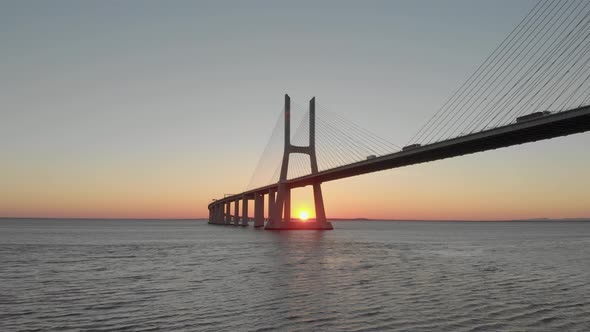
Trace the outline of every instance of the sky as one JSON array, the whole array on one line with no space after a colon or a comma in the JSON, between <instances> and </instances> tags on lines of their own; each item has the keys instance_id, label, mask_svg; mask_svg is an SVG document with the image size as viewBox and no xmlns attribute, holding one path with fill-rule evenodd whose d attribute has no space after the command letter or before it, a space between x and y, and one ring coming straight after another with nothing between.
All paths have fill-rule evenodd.
<instances>
[{"instance_id":1,"label":"sky","mask_svg":"<svg viewBox=\"0 0 590 332\"><path fill-rule=\"evenodd\" d=\"M402 147L473 72L535 4L536 0L302 1L56 1L0 0L0 217L199 218L208 216L207 203L228 193L240 192L246 187L269 138L286 93L301 105L314 96L323 106L391 142ZM565 137L355 177L322 184L328 218L457 219L489 220L498 219L590 217L590 177L586 176L590 163L590 133ZM310 187L293 191L293 214L313 208Z\"/></svg>"}]
</instances>

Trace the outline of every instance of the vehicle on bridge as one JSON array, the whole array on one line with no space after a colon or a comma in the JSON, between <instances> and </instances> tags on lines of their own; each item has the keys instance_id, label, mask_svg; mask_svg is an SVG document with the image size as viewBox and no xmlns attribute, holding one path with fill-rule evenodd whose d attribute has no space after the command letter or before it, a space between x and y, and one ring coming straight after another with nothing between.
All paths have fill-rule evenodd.
<instances>
[{"instance_id":1,"label":"vehicle on bridge","mask_svg":"<svg viewBox=\"0 0 590 332\"><path fill-rule=\"evenodd\" d=\"M402 148L402 151L406 151L414 149L421 147L421 144L420 144L416 143L418 144L413 144L406 146Z\"/></svg>"},{"instance_id":2,"label":"vehicle on bridge","mask_svg":"<svg viewBox=\"0 0 590 332\"><path fill-rule=\"evenodd\" d=\"M535 112L530 114L518 117L517 116L516 122L519 123L527 121L541 117L551 114L551 112L549 111L538 111L540 112Z\"/></svg>"}]
</instances>

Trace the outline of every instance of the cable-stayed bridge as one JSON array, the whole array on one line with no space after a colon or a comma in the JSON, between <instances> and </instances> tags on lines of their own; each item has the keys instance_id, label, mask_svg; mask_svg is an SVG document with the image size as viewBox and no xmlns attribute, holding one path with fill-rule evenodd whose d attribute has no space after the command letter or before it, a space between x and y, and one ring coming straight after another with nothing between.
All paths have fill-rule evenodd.
<instances>
[{"instance_id":1,"label":"cable-stayed bridge","mask_svg":"<svg viewBox=\"0 0 590 332\"><path fill-rule=\"evenodd\" d=\"M321 183L363 174L568 135L590 130L590 3L586 0L541 0L536 5L467 80L417 132L402 149L319 105L312 98L307 109L291 102L289 96L285 94L285 104L275 128L247 189L241 193L228 195L209 204L209 223L247 226L250 221L257 227L268 229L332 229L332 225L327 221L321 188ZM290 220L291 189L305 186L313 186L316 221L303 223ZM254 200L254 211L248 212L250 200ZM291 123L299 124L291 133Z\"/></svg>"}]
</instances>

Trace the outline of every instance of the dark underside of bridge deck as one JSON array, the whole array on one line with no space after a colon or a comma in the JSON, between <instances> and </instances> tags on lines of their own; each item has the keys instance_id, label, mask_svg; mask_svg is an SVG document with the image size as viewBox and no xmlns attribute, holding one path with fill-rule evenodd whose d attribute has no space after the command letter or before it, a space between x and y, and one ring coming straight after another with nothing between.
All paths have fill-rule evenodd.
<instances>
[{"instance_id":1,"label":"dark underside of bridge deck","mask_svg":"<svg viewBox=\"0 0 590 332\"><path fill-rule=\"evenodd\" d=\"M469 154L506 147L583 132L590 130L590 106L580 108L541 117L537 119L496 128L427 145L412 150L399 152L369 160L363 161L291 180L289 184L292 188L305 186L317 182L324 182L373 172Z\"/></svg>"}]
</instances>

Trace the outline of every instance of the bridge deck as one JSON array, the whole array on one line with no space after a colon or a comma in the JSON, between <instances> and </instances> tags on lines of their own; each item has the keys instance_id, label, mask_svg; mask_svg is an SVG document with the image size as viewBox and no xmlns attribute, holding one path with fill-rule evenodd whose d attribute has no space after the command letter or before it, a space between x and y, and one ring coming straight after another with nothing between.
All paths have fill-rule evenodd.
<instances>
[{"instance_id":1,"label":"bridge deck","mask_svg":"<svg viewBox=\"0 0 590 332\"><path fill-rule=\"evenodd\" d=\"M516 123L422 146L411 150L398 152L350 164L289 180L288 185L292 188L302 187L319 182L325 182L364 174L394 168L448 158L531 142L579 133L590 130L590 105L579 108L548 115L524 122ZM278 184L272 184L267 186L251 190L241 194L227 197L218 201L232 201L244 195L253 195L257 193L267 193L269 189L276 188Z\"/></svg>"}]
</instances>

